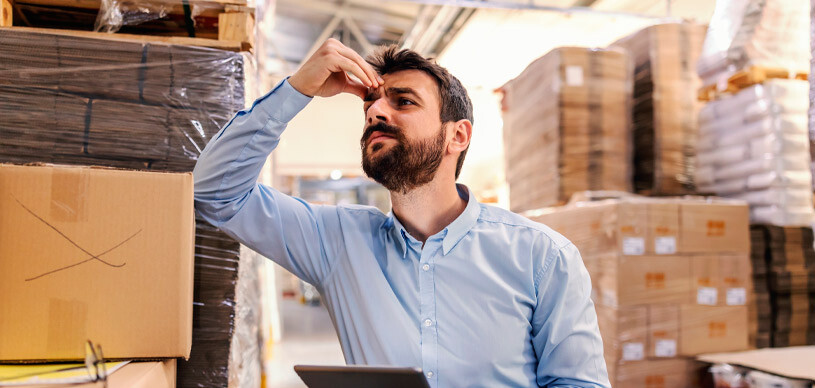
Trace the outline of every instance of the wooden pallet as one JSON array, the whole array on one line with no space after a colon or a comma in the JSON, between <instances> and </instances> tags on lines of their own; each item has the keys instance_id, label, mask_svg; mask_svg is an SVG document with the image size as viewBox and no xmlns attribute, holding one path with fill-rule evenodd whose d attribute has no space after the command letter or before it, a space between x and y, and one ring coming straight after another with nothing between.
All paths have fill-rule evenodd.
<instances>
[{"instance_id":1,"label":"wooden pallet","mask_svg":"<svg viewBox=\"0 0 815 388\"><path fill-rule=\"evenodd\" d=\"M699 89L697 98L701 101L710 101L715 99L722 95L736 93L748 87L758 84L770 79L789 79L808 80L808 73L795 73L787 69L754 66L737 72L722 82L715 84L706 85Z\"/></svg>"},{"instance_id":2,"label":"wooden pallet","mask_svg":"<svg viewBox=\"0 0 815 388\"><path fill-rule=\"evenodd\" d=\"M254 8L247 6L246 0L135 0L131 2L121 2L123 11L141 4L161 4L166 13L163 17L136 25L124 26L113 35L139 35L162 38L181 38L189 44L209 47L238 46L241 51L250 50L254 44ZM97 16L102 5L102 0L1 0L0 28L5 26L55 29L66 31L88 32L93 31Z\"/></svg>"}]
</instances>

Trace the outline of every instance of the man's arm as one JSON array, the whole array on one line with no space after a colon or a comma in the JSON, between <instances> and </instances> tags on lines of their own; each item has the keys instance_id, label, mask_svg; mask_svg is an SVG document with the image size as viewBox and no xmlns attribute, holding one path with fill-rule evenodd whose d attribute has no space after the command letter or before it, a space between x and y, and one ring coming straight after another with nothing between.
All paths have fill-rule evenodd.
<instances>
[{"instance_id":1,"label":"man's arm","mask_svg":"<svg viewBox=\"0 0 815 388\"><path fill-rule=\"evenodd\" d=\"M561 248L549 251L540 273L536 278L538 298L532 321L533 346L539 361L537 369L537 382L539 386L568 388L575 387L610 387L606 366L603 356L603 346L599 331L595 309L590 298L591 290L590 279L577 248L570 243Z\"/></svg>"},{"instance_id":2,"label":"man's arm","mask_svg":"<svg viewBox=\"0 0 815 388\"><path fill-rule=\"evenodd\" d=\"M280 136L290 120L307 105L311 98L305 94L329 96L342 92L362 94L367 90L365 85L378 85L377 81L370 79L366 70L361 67L361 57L335 40L329 40L316 52L290 80L284 80L269 93L256 101L251 108L237 113L232 119L207 145L200 155L194 170L196 210L204 219L228 233L241 242L273 260L304 280L319 285L330 270L330 252L325 251L336 244L324 243L333 239L331 234L340 230L335 207L313 206L255 182L268 156L278 145ZM364 84L348 77L346 70L363 80ZM296 82L300 90L288 82Z\"/></svg>"}]
</instances>

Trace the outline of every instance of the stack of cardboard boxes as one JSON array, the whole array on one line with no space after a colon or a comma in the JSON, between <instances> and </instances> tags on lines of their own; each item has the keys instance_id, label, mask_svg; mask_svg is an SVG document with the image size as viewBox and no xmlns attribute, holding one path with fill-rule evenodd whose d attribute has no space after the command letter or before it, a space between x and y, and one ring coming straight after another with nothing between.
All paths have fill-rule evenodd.
<instances>
[{"instance_id":1,"label":"stack of cardboard boxes","mask_svg":"<svg viewBox=\"0 0 815 388\"><path fill-rule=\"evenodd\" d=\"M615 42L612 46L623 48L630 54L635 66L632 110L633 162L633 189L639 193L655 195L680 195L694 192L693 171L695 167L696 141L698 130L697 120L699 105L696 92L701 83L696 73L695 65L700 53L706 29L703 25L688 23L670 23L651 26Z\"/></svg>"},{"instance_id":2,"label":"stack of cardboard boxes","mask_svg":"<svg viewBox=\"0 0 815 388\"><path fill-rule=\"evenodd\" d=\"M576 201L566 206L527 213L533 220L541 222L563 234L578 247L592 279L594 299L612 385L624 387L689 387L698 385L696 363L689 357L704 353L748 349L748 337L755 331L755 312L750 310L752 291L749 252L748 209L744 202L697 199L652 199L640 197L624 197L590 202Z\"/></svg>"},{"instance_id":3,"label":"stack of cardboard boxes","mask_svg":"<svg viewBox=\"0 0 815 388\"><path fill-rule=\"evenodd\" d=\"M751 231L753 268L756 294L759 295L759 329L765 339L760 343L759 347L773 346L778 347L808 345L815 345L815 251L813 247L813 230L807 227L783 227L767 225L751 225Z\"/></svg>"},{"instance_id":4,"label":"stack of cardboard boxes","mask_svg":"<svg viewBox=\"0 0 815 388\"><path fill-rule=\"evenodd\" d=\"M255 255L245 255L237 241L192 215L191 171L202 148L245 103L245 59L241 53L156 42L127 42L37 30L13 29L0 33L0 70L12 81L0 83L0 163L54 163L67 165L111 167L148 172L115 172L125 176L150 177L147 181L164 182L167 171L186 172L185 202L163 205L161 191L123 185L87 197L101 172L95 168L67 168L65 173L44 173L40 183L3 198L2 219L13 224L26 220L30 225L26 229L47 236L65 248L65 255L52 258L40 268L27 256L17 256L9 263L4 255L2 276L14 276L15 283L1 282L2 297L13 299L36 292L38 282L56 282L53 289L57 299L42 299L35 311L42 324L26 326L27 338L19 334L27 317L16 310L0 311L0 333L14 337L0 345L36 349L51 360L69 357L80 357L86 338L100 344L108 358L146 358L180 357L177 374L179 387L260 385L259 290ZM181 220L196 232L188 231L189 247L194 249L194 266L179 279L173 278L172 257L149 253L172 235L153 232L169 218ZM186 352L177 350L180 336L158 335L157 326L176 328L183 323L187 330ZM192 286L184 305L173 309L162 307L166 299L176 300L178 293L164 286ZM48 262L72 262L89 261L39 280L24 280L52 270ZM155 215L156 220L129 223L114 216L131 213ZM56 233L79 222L98 222L79 235ZM17 353L0 356L2 360L23 359L30 356ZM170 319L182 310L189 316L184 322ZM6 226L0 233L16 235L18 226ZM141 277L128 280L127 271L138 270ZM125 339L136 348L123 348L116 345ZM140 320L150 318L152 327L138 326ZM124 293L117 285L131 285ZM119 272L113 270L120 263L126 263ZM2 240L5 246L17 236ZM2 301L0 308L15 305ZM126 258L117 257L128 249ZM10 219L5 212L15 210Z\"/></svg>"},{"instance_id":5,"label":"stack of cardboard boxes","mask_svg":"<svg viewBox=\"0 0 815 388\"><path fill-rule=\"evenodd\" d=\"M631 190L630 114L632 66L627 54L620 49L594 49L570 47L562 47L553 50L529 65L523 73L502 87L503 94L504 140L511 210L520 211L563 203L575 192L593 189Z\"/></svg>"}]
</instances>

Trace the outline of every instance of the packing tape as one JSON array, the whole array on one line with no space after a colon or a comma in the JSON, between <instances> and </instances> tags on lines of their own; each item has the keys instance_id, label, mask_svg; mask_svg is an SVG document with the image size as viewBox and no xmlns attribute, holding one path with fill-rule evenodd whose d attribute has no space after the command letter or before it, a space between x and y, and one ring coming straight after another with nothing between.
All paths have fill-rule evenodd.
<instances>
[{"instance_id":1,"label":"packing tape","mask_svg":"<svg viewBox=\"0 0 815 388\"><path fill-rule=\"evenodd\" d=\"M65 300L57 298L49 298L48 315L47 352L56 359L73 358L82 354L84 347L84 342L87 338L88 305L84 302L76 300Z\"/></svg>"},{"instance_id":2,"label":"packing tape","mask_svg":"<svg viewBox=\"0 0 815 388\"><path fill-rule=\"evenodd\" d=\"M51 182L50 219L55 221L70 222L82 222L87 221L88 217L86 205L87 197L86 199L89 182L89 170L86 168L59 168L57 167L52 169Z\"/></svg>"}]
</instances>

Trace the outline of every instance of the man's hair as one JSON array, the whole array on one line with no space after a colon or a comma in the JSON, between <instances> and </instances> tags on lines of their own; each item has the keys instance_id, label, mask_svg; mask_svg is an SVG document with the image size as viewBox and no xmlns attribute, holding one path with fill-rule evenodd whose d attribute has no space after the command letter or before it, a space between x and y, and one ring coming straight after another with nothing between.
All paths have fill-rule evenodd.
<instances>
[{"instance_id":1,"label":"man's hair","mask_svg":"<svg viewBox=\"0 0 815 388\"><path fill-rule=\"evenodd\" d=\"M395 44L381 48L366 58L367 62L381 75L408 70L420 70L434 78L438 86L440 97L440 119L442 123L454 122L465 119L473 123L473 106L466 90L458 79L451 74L443 67L433 61L409 49L400 49ZM461 152L456 164L455 179L459 176L468 148Z\"/></svg>"}]
</instances>

